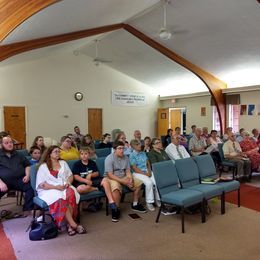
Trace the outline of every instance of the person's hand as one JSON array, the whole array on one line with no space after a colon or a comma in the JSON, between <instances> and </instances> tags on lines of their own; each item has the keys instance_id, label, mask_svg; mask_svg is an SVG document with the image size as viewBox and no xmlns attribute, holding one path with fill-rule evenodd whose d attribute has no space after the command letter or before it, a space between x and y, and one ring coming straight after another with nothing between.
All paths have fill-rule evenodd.
<instances>
[{"instance_id":1,"label":"person's hand","mask_svg":"<svg viewBox=\"0 0 260 260\"><path fill-rule=\"evenodd\" d=\"M145 175L149 177L151 177L151 173L150 172L146 172Z\"/></svg>"},{"instance_id":2,"label":"person's hand","mask_svg":"<svg viewBox=\"0 0 260 260\"><path fill-rule=\"evenodd\" d=\"M91 178L92 176L90 172L86 177L87 180L91 180Z\"/></svg>"},{"instance_id":3,"label":"person's hand","mask_svg":"<svg viewBox=\"0 0 260 260\"><path fill-rule=\"evenodd\" d=\"M66 189L66 185L58 185L56 186L55 186L57 190L58 190L62 191Z\"/></svg>"},{"instance_id":4,"label":"person's hand","mask_svg":"<svg viewBox=\"0 0 260 260\"><path fill-rule=\"evenodd\" d=\"M26 175L24 176L22 181L24 182L22 183L28 183L30 179L28 175Z\"/></svg>"},{"instance_id":5,"label":"person's hand","mask_svg":"<svg viewBox=\"0 0 260 260\"><path fill-rule=\"evenodd\" d=\"M130 188L133 188L134 184L133 186L133 179L131 178L127 178L126 181L126 186Z\"/></svg>"},{"instance_id":6,"label":"person's hand","mask_svg":"<svg viewBox=\"0 0 260 260\"><path fill-rule=\"evenodd\" d=\"M8 187L7 186L4 182L0 180L0 191L3 192L7 192L8 191Z\"/></svg>"}]
</instances>

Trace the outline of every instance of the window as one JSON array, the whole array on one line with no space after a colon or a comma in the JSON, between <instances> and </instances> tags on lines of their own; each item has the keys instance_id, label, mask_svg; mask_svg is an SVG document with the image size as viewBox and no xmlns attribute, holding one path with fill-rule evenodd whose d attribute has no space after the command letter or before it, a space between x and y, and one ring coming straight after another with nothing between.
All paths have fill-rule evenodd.
<instances>
[{"instance_id":1,"label":"window","mask_svg":"<svg viewBox=\"0 0 260 260\"><path fill-rule=\"evenodd\" d=\"M219 133L220 129L220 122L219 117L216 106L213 106L213 129L218 131Z\"/></svg>"},{"instance_id":2,"label":"window","mask_svg":"<svg viewBox=\"0 0 260 260\"><path fill-rule=\"evenodd\" d=\"M227 125L233 128L233 132L238 132L239 130L239 113L240 115L239 109L239 105L228 105L228 120L229 118L228 122L229 124Z\"/></svg>"}]
</instances>

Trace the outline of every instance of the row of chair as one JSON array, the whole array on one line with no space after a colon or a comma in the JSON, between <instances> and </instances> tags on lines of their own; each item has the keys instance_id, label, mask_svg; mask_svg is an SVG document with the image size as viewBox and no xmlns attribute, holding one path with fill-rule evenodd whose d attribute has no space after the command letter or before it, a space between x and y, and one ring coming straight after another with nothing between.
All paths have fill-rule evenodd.
<instances>
[{"instance_id":1,"label":"row of chair","mask_svg":"<svg viewBox=\"0 0 260 260\"><path fill-rule=\"evenodd\" d=\"M181 207L182 230L183 234L185 232L184 225L184 209L195 204L201 204L201 215L202 223L206 222L205 211L205 207L206 201L217 196L221 196L221 214L225 214L225 194L229 192L237 190L238 196L238 206L240 206L240 182L233 180L229 182L219 182L213 185L211 184L201 184L201 179L206 178L217 178L216 168L210 155L204 155L193 158L188 158L177 160L176 159L175 164L171 161L166 161L155 163L152 166L156 183L161 199L161 205L156 220L158 223L162 207L166 204L171 204Z\"/></svg>"},{"instance_id":2,"label":"row of chair","mask_svg":"<svg viewBox=\"0 0 260 260\"><path fill-rule=\"evenodd\" d=\"M161 199L162 205L159 210L156 220L158 223L162 207L166 204L171 204L181 207L182 225L182 232L184 232L184 209L195 204L201 203L201 214L202 222L206 222L205 211L205 206L206 200L213 198L217 196L221 196L221 214L225 214L225 193L237 190L238 194L238 206L240 206L240 183L237 181L224 182L213 185L200 184L201 178L209 177L213 178L217 177L215 165L210 155L195 157L195 161L191 158L181 159L176 161L175 164L171 161L166 161L152 164L153 171L157 186ZM35 205L43 210L43 219L44 217L44 212L48 210L48 206L45 201L41 200L37 195L36 188L37 165L32 165L30 175L31 184L35 192L34 203ZM80 201L78 205L78 222L80 219L80 214L81 202L106 197L104 191L100 190L98 191L94 191L80 196ZM100 157L95 160L101 177L104 175L104 167L105 157ZM67 163L72 170L74 163L78 160L72 160ZM106 199L106 215L108 215L108 203Z\"/></svg>"}]
</instances>

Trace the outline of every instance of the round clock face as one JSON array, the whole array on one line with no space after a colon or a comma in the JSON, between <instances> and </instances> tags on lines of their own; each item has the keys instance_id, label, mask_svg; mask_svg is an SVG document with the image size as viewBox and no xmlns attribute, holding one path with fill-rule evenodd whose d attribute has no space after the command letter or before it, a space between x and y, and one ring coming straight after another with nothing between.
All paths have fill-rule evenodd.
<instances>
[{"instance_id":1,"label":"round clock face","mask_svg":"<svg viewBox=\"0 0 260 260\"><path fill-rule=\"evenodd\" d=\"M83 98L83 94L80 92L76 92L74 96L77 101L81 101Z\"/></svg>"}]
</instances>

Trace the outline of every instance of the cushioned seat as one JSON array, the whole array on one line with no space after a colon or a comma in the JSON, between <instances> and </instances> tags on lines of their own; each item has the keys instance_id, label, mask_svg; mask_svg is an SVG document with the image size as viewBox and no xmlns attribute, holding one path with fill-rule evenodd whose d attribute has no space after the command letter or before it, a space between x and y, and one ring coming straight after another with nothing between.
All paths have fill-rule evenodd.
<instances>
[{"instance_id":1,"label":"cushioned seat","mask_svg":"<svg viewBox=\"0 0 260 260\"><path fill-rule=\"evenodd\" d=\"M205 215L203 201L203 194L198 191L186 189L180 189L178 177L176 168L172 161L165 161L152 164L153 172L159 194L161 201L161 205L156 220L158 223L162 208L166 204L170 204L175 205L181 207L182 225L182 231L184 234L184 208L200 203L201 205L201 216L202 222L205 222Z\"/></svg>"},{"instance_id":2,"label":"cushioned seat","mask_svg":"<svg viewBox=\"0 0 260 260\"><path fill-rule=\"evenodd\" d=\"M202 177L200 178L217 178L217 174L215 165L213 160L211 156L209 155L202 155L204 156L199 156L195 158L195 160L198 166L200 176ZM214 185L214 186L221 187L224 192L226 193L237 190L238 194L238 206L240 206L240 184L238 181L234 180L226 182L219 182L215 184Z\"/></svg>"},{"instance_id":3,"label":"cushioned seat","mask_svg":"<svg viewBox=\"0 0 260 260\"><path fill-rule=\"evenodd\" d=\"M187 189L199 191L203 193L203 196L204 200L207 200L221 195L221 214L224 214L224 202L223 200L224 196L224 192L222 188L218 186L209 184L202 184L200 183L200 179L199 170L196 163L195 162L192 158L183 158L185 159L180 159L175 161L175 163L178 175L180 182L182 188Z\"/></svg>"}]
</instances>

